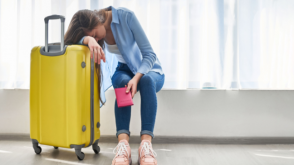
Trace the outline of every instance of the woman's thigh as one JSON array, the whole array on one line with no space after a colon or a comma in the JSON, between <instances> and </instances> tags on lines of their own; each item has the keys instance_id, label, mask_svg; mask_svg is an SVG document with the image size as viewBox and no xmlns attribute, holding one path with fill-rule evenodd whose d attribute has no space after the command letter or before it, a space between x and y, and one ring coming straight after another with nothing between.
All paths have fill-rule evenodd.
<instances>
[{"instance_id":1,"label":"woman's thigh","mask_svg":"<svg viewBox=\"0 0 294 165\"><path fill-rule=\"evenodd\" d=\"M149 71L148 73L142 76L138 84L137 91L138 91L143 87L141 86L151 85L155 87L156 93L162 89L165 79L165 74L161 75L158 73L153 71Z\"/></svg>"},{"instance_id":2,"label":"woman's thigh","mask_svg":"<svg viewBox=\"0 0 294 165\"><path fill-rule=\"evenodd\" d=\"M127 84L132 78L133 77L132 74L127 71L121 70L116 70L111 79L112 81L113 88L118 88L125 87L126 84L127 86Z\"/></svg>"}]
</instances>

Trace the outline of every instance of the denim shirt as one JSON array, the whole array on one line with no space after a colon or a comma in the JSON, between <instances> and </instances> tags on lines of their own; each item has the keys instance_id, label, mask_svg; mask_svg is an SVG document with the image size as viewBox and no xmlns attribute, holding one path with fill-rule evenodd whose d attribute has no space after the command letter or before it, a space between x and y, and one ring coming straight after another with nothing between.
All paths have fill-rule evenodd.
<instances>
[{"instance_id":1,"label":"denim shirt","mask_svg":"<svg viewBox=\"0 0 294 165\"><path fill-rule=\"evenodd\" d=\"M126 8L121 7L116 9L110 5L106 10L112 10L112 21L110 26L116 43L118 48L124 59L127 65L133 73L134 75L138 72L143 74L147 74L150 71L158 72L160 75L164 74L160 62L152 48L150 43L147 37L134 12ZM103 76L101 84L101 90L100 96L102 100L106 103L105 93L112 85L111 79L115 71L118 64L118 61L115 55L111 53L104 49L106 60L105 64L102 58L100 63ZM77 44L83 44L84 37ZM102 107L102 103L100 101L100 108Z\"/></svg>"}]
</instances>

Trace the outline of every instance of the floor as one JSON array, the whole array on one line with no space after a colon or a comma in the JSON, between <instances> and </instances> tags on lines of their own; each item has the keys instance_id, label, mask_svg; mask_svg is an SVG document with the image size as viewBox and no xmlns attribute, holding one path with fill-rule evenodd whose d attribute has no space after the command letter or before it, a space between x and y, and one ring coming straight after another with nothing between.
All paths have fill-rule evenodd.
<instances>
[{"instance_id":1,"label":"floor","mask_svg":"<svg viewBox=\"0 0 294 165\"><path fill-rule=\"evenodd\" d=\"M238 145L220 144L216 145L212 144L175 144L171 143L167 144L162 143L160 144L154 143L153 148L157 155L158 165L294 165L294 144L290 144L251 145ZM60 165L67 164L78 165L82 164L87 165L93 164L102 165L110 165L114 155L112 152L114 147L116 147L117 143L99 143L101 150L99 154L95 155L91 147L82 150L85 154L85 158L82 162L78 160L73 149L68 149L60 148L57 150L50 146L42 145L42 152L39 156L35 154L30 141L24 140L20 141L14 140L0 140L0 165ZM139 144L131 144L133 164L138 164L137 159L137 151Z\"/></svg>"}]
</instances>

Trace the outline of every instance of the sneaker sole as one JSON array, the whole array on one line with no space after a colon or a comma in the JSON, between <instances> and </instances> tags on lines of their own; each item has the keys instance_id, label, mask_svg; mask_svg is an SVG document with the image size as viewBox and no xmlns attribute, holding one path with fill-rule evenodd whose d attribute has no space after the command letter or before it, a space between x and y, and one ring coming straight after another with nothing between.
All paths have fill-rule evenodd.
<instances>
[{"instance_id":1,"label":"sneaker sole","mask_svg":"<svg viewBox=\"0 0 294 165\"><path fill-rule=\"evenodd\" d=\"M132 159L129 159L130 161L129 165L132 165ZM112 165L112 164L111 163L111 165Z\"/></svg>"}]
</instances>

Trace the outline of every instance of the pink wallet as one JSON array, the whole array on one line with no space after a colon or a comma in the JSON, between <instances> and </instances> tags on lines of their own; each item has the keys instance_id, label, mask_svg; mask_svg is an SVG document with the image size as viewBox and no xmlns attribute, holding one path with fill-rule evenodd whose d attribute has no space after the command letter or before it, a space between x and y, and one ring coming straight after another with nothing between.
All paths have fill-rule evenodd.
<instances>
[{"instance_id":1,"label":"pink wallet","mask_svg":"<svg viewBox=\"0 0 294 165\"><path fill-rule=\"evenodd\" d=\"M131 94L131 92L130 90L127 94L126 91L127 87L124 87L120 88L114 88L116 96L117 102L117 104L119 108L123 107L130 106L134 105L133 102Z\"/></svg>"}]
</instances>

